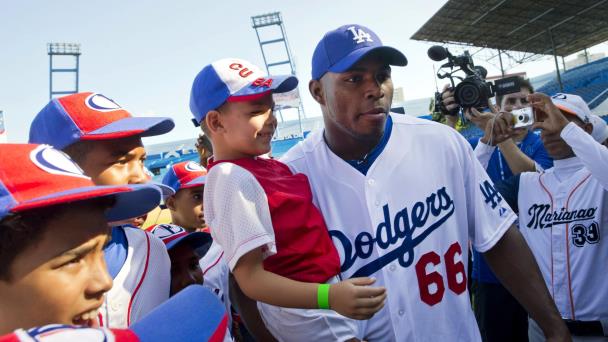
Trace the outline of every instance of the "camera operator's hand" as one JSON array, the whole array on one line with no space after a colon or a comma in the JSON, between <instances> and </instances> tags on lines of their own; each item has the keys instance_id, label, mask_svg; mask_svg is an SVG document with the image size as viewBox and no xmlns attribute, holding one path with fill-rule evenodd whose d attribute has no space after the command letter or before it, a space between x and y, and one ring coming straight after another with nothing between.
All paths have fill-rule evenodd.
<instances>
[{"instance_id":1,"label":"camera operator's hand","mask_svg":"<svg viewBox=\"0 0 608 342\"><path fill-rule=\"evenodd\" d=\"M486 128L488 121L491 121L499 111L499 109L493 106L490 106L491 112L481 112L474 108L467 109L464 113L466 118L479 128L483 130Z\"/></svg>"},{"instance_id":2,"label":"camera operator's hand","mask_svg":"<svg viewBox=\"0 0 608 342\"><path fill-rule=\"evenodd\" d=\"M535 122L532 126L532 129L541 129L548 133L554 133L559 134L569 122L555 105L552 101L550 97L542 93L534 93L527 96L529 102L535 110L536 117L535 118Z\"/></svg>"},{"instance_id":3,"label":"camera operator's hand","mask_svg":"<svg viewBox=\"0 0 608 342\"><path fill-rule=\"evenodd\" d=\"M459 107L455 100L454 95L454 90L447 83L443 89L441 94L442 102L442 106L443 114L449 116L456 116L458 112L457 111Z\"/></svg>"}]
</instances>

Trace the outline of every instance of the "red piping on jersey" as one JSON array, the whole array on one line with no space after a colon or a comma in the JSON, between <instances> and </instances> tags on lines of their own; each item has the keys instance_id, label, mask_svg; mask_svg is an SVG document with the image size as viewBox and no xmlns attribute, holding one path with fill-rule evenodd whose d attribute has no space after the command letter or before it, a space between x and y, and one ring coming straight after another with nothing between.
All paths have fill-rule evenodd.
<instances>
[{"instance_id":1,"label":"red piping on jersey","mask_svg":"<svg viewBox=\"0 0 608 342\"><path fill-rule=\"evenodd\" d=\"M204 275L212 268L218 264L222 257L224 253L224 251L222 251L220 255L215 262L214 262L208 267L203 271L203 275Z\"/></svg>"},{"instance_id":2,"label":"red piping on jersey","mask_svg":"<svg viewBox=\"0 0 608 342\"><path fill-rule=\"evenodd\" d=\"M553 224L551 227L550 250L551 248L551 290L553 299L555 300L554 291L554 278L553 263L553 259L552 236ZM547 193L551 201L551 212L553 212L554 211L553 198L550 192L545 186L542 180L542 176L546 175L543 172L539 177L539 182L544 191Z\"/></svg>"},{"instance_id":3,"label":"red piping on jersey","mask_svg":"<svg viewBox=\"0 0 608 342\"><path fill-rule=\"evenodd\" d=\"M142 276L139 281L130 299L127 314L127 326L131 326L130 320L133 301L144 280L146 276L149 262L150 250L150 239L147 232L144 232L146 237L147 247L146 260Z\"/></svg>"},{"instance_id":4,"label":"red piping on jersey","mask_svg":"<svg viewBox=\"0 0 608 342\"><path fill-rule=\"evenodd\" d=\"M98 322L101 328L102 326L103 328L103 318L101 313L99 313L98 316Z\"/></svg>"},{"instance_id":5,"label":"red piping on jersey","mask_svg":"<svg viewBox=\"0 0 608 342\"><path fill-rule=\"evenodd\" d=\"M566 244L567 258L568 280L569 290L570 302L571 308L572 320L576 320L576 316L575 316L573 299L571 281L570 261L569 256L569 235L568 237L569 229L569 225L570 224L566 223ZM575 192L591 175L591 173L580 182L574 188L570 193L566 202L566 212L568 208L569 201Z\"/></svg>"}]
</instances>

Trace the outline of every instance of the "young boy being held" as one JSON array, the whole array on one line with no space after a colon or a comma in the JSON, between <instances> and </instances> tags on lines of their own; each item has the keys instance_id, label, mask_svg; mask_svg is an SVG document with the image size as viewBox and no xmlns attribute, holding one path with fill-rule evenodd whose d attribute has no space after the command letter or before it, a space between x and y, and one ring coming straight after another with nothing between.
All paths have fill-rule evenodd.
<instances>
[{"instance_id":1,"label":"young boy being held","mask_svg":"<svg viewBox=\"0 0 608 342\"><path fill-rule=\"evenodd\" d=\"M109 237L108 221L117 221L140 215L157 206L160 201L160 192L157 187L145 185L96 186L89 177L85 176L79 167L63 153L46 145L0 144L0 335L8 333L18 328L27 328L54 323L72 325L94 325L98 310L103 302L104 295L112 286L112 280L106 268L102 250Z\"/></svg>"},{"instance_id":2,"label":"young boy being held","mask_svg":"<svg viewBox=\"0 0 608 342\"><path fill-rule=\"evenodd\" d=\"M259 68L246 61L238 59L223 59L206 66L195 78L191 93L190 108L204 132L212 141L214 156L210 161L204 196L205 205L204 212L214 238L224 250L226 259L240 287L247 296L258 301L258 306L267 328L278 340L357 340L357 325L345 316L356 319L368 319L383 306L386 295L384 287L369 287L375 280L371 278L354 278L339 282L340 260L319 210L314 206L308 180L303 174L293 174L287 166L277 161L257 157L269 152L277 122L273 112L274 104L272 94L291 91L297 87L297 79L292 76L265 76Z\"/></svg>"}]
</instances>

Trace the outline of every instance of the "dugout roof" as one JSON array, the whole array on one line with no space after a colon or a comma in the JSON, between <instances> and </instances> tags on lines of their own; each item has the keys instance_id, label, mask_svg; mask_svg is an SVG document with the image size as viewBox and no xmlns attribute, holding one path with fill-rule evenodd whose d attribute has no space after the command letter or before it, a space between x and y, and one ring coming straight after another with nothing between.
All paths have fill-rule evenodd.
<instances>
[{"instance_id":1,"label":"dugout roof","mask_svg":"<svg viewBox=\"0 0 608 342\"><path fill-rule=\"evenodd\" d=\"M503 50L518 51L540 54L553 54L551 39L547 30L550 28L558 56L566 56L603 42L608 41L608 0L455 0L450 0L410 38L412 39L433 42L462 44Z\"/></svg>"}]
</instances>

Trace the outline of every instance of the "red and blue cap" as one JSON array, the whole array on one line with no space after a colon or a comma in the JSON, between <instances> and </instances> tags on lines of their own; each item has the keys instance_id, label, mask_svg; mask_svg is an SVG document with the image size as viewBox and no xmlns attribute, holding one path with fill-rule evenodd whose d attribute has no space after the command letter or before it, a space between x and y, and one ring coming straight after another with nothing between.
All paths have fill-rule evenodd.
<instances>
[{"instance_id":1,"label":"red and blue cap","mask_svg":"<svg viewBox=\"0 0 608 342\"><path fill-rule=\"evenodd\" d=\"M148 231L160 239L164 242L168 251L180 243L187 243L195 250L203 246L212 242L212 238L210 234L206 232L188 232L182 227L171 224L160 224L149 228Z\"/></svg>"},{"instance_id":2,"label":"red and blue cap","mask_svg":"<svg viewBox=\"0 0 608 342\"><path fill-rule=\"evenodd\" d=\"M190 100L190 109L197 123L201 122L209 111L216 109L227 101L251 101L271 93L281 93L288 92L296 88L298 84L297 78L291 75L267 76L260 68L245 60L233 58L219 60L204 67L195 78L192 86Z\"/></svg>"},{"instance_id":3,"label":"red and blue cap","mask_svg":"<svg viewBox=\"0 0 608 342\"><path fill-rule=\"evenodd\" d=\"M101 94L84 92L53 99L36 115L30 127L29 143L48 144L58 149L62 149L76 142L84 140L106 140L123 138L138 135L142 137L160 135L168 132L174 128L174 123L171 118L163 117L134 117L113 100Z\"/></svg>"},{"instance_id":4,"label":"red and blue cap","mask_svg":"<svg viewBox=\"0 0 608 342\"><path fill-rule=\"evenodd\" d=\"M171 188L176 192L182 189L190 188L204 185L206 181L207 170L199 164L193 161L185 161L187 162L182 162L171 165L161 181L162 184Z\"/></svg>"},{"instance_id":5,"label":"red and blue cap","mask_svg":"<svg viewBox=\"0 0 608 342\"><path fill-rule=\"evenodd\" d=\"M199 341L220 342L224 341L228 323L228 317L224 306L217 297L209 290L200 285L191 285L178 293L162 304L140 320L126 329L93 328L62 325L49 325L26 330L20 329L8 335L0 336L0 342L66 342L71 341L94 342L148 342L171 341Z\"/></svg>"},{"instance_id":6,"label":"red and blue cap","mask_svg":"<svg viewBox=\"0 0 608 342\"><path fill-rule=\"evenodd\" d=\"M395 48L383 45L379 37L372 31L368 28L361 25L353 24L338 27L337 29L327 32L315 48L312 59L312 79L318 80L327 72L341 73L348 70L361 59L372 52L376 52L380 53L390 65L403 66L407 65L407 59L404 54Z\"/></svg>"},{"instance_id":7,"label":"red and blue cap","mask_svg":"<svg viewBox=\"0 0 608 342\"><path fill-rule=\"evenodd\" d=\"M0 144L0 219L10 214L48 206L111 196L115 197L116 201L115 205L105 213L108 221L119 221L139 216L152 210L158 205L161 199L161 191L154 185L144 185L96 186L92 181L66 154L47 145L23 144Z\"/></svg>"}]
</instances>

